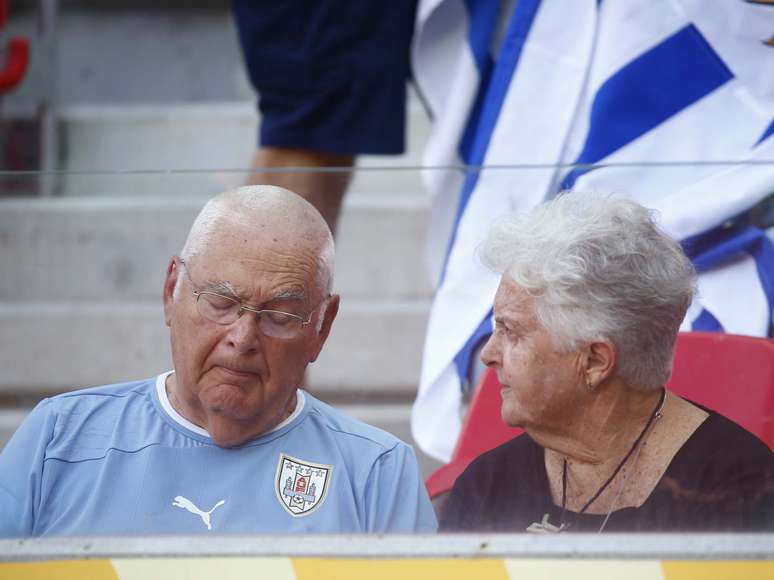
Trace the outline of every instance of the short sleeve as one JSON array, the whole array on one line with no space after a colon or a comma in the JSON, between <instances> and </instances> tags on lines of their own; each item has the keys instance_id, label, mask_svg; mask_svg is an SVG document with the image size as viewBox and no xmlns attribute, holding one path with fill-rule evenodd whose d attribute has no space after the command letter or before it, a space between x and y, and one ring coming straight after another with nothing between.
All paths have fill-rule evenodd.
<instances>
[{"instance_id":1,"label":"short sleeve","mask_svg":"<svg viewBox=\"0 0 774 580\"><path fill-rule=\"evenodd\" d=\"M402 443L398 443L390 450L379 456L371 470L365 492L367 531L373 533L384 533L419 532L432 533L436 531L437 524L434 512L421 477L414 452L410 447Z\"/></svg>"},{"instance_id":2,"label":"short sleeve","mask_svg":"<svg viewBox=\"0 0 774 580\"><path fill-rule=\"evenodd\" d=\"M0 537L20 537L34 535L34 525L40 504L41 485L46 449L53 435L56 419L50 399L46 399L37 405L18 429L0 454Z\"/></svg>"}]
</instances>

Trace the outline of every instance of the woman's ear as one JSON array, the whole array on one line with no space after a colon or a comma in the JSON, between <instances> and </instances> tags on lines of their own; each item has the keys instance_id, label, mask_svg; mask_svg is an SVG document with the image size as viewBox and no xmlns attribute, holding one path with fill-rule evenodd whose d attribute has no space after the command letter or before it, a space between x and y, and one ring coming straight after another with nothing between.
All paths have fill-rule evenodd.
<instances>
[{"instance_id":1,"label":"woman's ear","mask_svg":"<svg viewBox=\"0 0 774 580\"><path fill-rule=\"evenodd\" d=\"M591 342L587 347L585 361L585 378L586 386L591 390L596 388L612 376L615 366L617 358L617 351L615 346L612 342L602 340Z\"/></svg>"}]
</instances>

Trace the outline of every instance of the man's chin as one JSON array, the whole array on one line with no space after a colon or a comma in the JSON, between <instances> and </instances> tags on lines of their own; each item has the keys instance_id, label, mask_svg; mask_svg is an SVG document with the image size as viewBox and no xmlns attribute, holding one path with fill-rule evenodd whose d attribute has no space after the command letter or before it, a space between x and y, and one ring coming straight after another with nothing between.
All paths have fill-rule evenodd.
<instances>
[{"instance_id":1,"label":"man's chin","mask_svg":"<svg viewBox=\"0 0 774 580\"><path fill-rule=\"evenodd\" d=\"M220 447L226 448L237 447L261 435L266 430L254 422L250 422L229 417L221 413L217 413L210 416L207 430L214 443Z\"/></svg>"},{"instance_id":2,"label":"man's chin","mask_svg":"<svg viewBox=\"0 0 774 580\"><path fill-rule=\"evenodd\" d=\"M243 385L222 382L208 387L202 391L199 397L203 407L210 410L210 413L222 414L231 419L236 420L246 420L251 414L249 411L254 402L251 405L250 395L255 393L251 389Z\"/></svg>"},{"instance_id":3,"label":"man's chin","mask_svg":"<svg viewBox=\"0 0 774 580\"><path fill-rule=\"evenodd\" d=\"M210 432L210 436L215 444L219 447L228 449L238 447L251 440L253 437L249 435L247 437L243 434L237 434L214 432Z\"/></svg>"}]
</instances>

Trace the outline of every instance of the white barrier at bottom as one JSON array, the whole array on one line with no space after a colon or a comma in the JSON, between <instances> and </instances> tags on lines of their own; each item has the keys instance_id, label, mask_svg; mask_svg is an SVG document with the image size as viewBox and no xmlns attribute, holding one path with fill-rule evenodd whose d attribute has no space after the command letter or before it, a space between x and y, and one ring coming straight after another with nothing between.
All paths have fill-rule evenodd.
<instances>
[{"instance_id":1,"label":"white barrier at bottom","mask_svg":"<svg viewBox=\"0 0 774 580\"><path fill-rule=\"evenodd\" d=\"M368 579L431 580L481 579L524 580L551 578L626 578L630 580L659 580L720 579L771 580L774 576L774 534L636 534L537 536L523 535L422 535L368 536L317 535L307 536L226 536L87 538L64 538L0 540L0 580L86 579L93 580L130 580L152 578L171 580L266 578L281 580Z\"/></svg>"}]
</instances>

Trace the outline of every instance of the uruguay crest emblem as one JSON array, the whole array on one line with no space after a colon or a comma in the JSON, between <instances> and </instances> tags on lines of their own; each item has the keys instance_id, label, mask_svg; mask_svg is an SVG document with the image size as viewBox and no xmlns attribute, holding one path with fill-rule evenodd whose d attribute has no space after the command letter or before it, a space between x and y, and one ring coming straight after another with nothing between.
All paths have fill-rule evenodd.
<instances>
[{"instance_id":1,"label":"uruguay crest emblem","mask_svg":"<svg viewBox=\"0 0 774 580\"><path fill-rule=\"evenodd\" d=\"M288 513L295 517L306 516L323 504L326 497L334 466L314 463L280 453L275 480L275 491L280 502Z\"/></svg>"}]
</instances>

